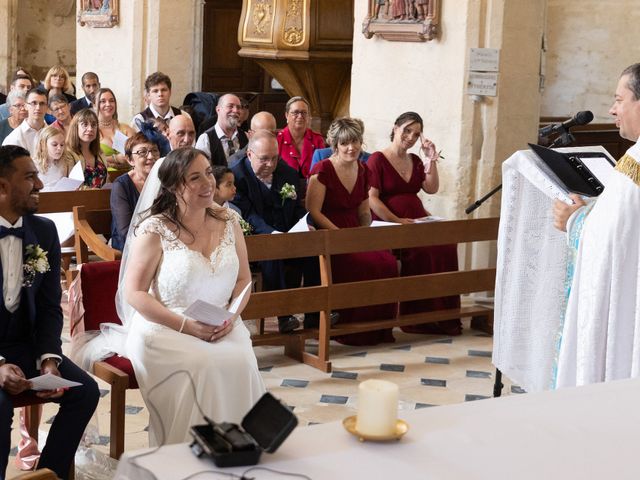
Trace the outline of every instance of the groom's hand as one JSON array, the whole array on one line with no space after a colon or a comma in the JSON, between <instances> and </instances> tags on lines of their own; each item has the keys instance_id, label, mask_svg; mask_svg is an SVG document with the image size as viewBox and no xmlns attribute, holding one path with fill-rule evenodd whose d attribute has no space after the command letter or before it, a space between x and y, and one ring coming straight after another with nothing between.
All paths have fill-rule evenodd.
<instances>
[{"instance_id":1,"label":"groom's hand","mask_svg":"<svg viewBox=\"0 0 640 480\"><path fill-rule=\"evenodd\" d=\"M41 374L45 374L50 373L57 376L61 376L59 371L57 368L57 362L52 358L46 358L41 364ZM58 398L62 396L64 392L64 389L55 389L57 390L43 391L37 392L35 395L41 398L48 399Z\"/></svg>"},{"instance_id":2,"label":"groom's hand","mask_svg":"<svg viewBox=\"0 0 640 480\"><path fill-rule=\"evenodd\" d=\"M5 364L0 367L0 388L13 395L21 393L31 388L31 383L26 379L24 374L18 366L13 364Z\"/></svg>"}]
</instances>

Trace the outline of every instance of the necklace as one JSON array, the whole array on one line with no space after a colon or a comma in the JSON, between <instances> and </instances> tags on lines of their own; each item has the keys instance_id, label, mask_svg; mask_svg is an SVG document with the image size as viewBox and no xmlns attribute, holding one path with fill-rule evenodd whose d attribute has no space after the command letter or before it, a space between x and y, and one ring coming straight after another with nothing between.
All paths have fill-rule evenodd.
<instances>
[{"instance_id":1,"label":"necklace","mask_svg":"<svg viewBox=\"0 0 640 480\"><path fill-rule=\"evenodd\" d=\"M108 121L99 121L99 127L104 128L112 128L114 124L114 120L112 119Z\"/></svg>"}]
</instances>

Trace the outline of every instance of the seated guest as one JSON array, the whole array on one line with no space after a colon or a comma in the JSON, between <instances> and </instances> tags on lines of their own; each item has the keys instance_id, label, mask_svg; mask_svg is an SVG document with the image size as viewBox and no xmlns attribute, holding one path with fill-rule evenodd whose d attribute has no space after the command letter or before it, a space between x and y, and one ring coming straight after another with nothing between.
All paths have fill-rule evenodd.
<instances>
[{"instance_id":1,"label":"seated guest","mask_svg":"<svg viewBox=\"0 0 640 480\"><path fill-rule=\"evenodd\" d=\"M159 118L169 121L174 117L181 114L180 110L170 105L172 83L170 77L161 72L154 72L146 78L144 86L145 88L145 100L148 105L146 109L134 116L131 123L131 127L137 132L139 129L138 122L142 122Z\"/></svg>"},{"instance_id":2,"label":"seated guest","mask_svg":"<svg viewBox=\"0 0 640 480\"><path fill-rule=\"evenodd\" d=\"M230 168L234 173L237 192L233 202L242 212L242 217L249 223L256 234L270 234L274 232L286 232L296 224L306 213L299 196L299 178L296 172L279 158L276 138L274 134L265 130L260 130L253 133L247 149L247 157ZM304 284L307 286L319 284L319 264L317 258L282 260L260 262L265 291L299 287L301 282L300 275L304 275ZM299 322L294 316L283 316L278 319L280 333L288 333L299 326ZM290 278L285 275L285 267L287 267ZM286 192L292 188L291 194Z\"/></svg>"},{"instance_id":3,"label":"seated guest","mask_svg":"<svg viewBox=\"0 0 640 480\"><path fill-rule=\"evenodd\" d=\"M331 156L333 152L330 146L326 148L317 149L313 154L311 165L312 170L315 164ZM366 152L362 149L359 159L361 162L366 163L369 158L370 153ZM357 121L361 125L361 129L364 135L364 124L361 119L354 118L353 120ZM327 144L332 144L331 139L327 137Z\"/></svg>"},{"instance_id":4,"label":"seated guest","mask_svg":"<svg viewBox=\"0 0 640 480\"><path fill-rule=\"evenodd\" d=\"M115 96L110 88L101 88L95 94L95 110L98 116L100 135L100 147L109 167L115 169L128 169L129 163L123 152L114 147L114 143L122 142L124 144L125 138L129 138L135 133L133 129L127 125L118 121L117 104Z\"/></svg>"},{"instance_id":5,"label":"seated guest","mask_svg":"<svg viewBox=\"0 0 640 480\"><path fill-rule=\"evenodd\" d=\"M196 131L192 119L186 115L181 114L173 118L169 123L168 133L167 136L170 143L171 149L175 149L185 147L192 147L194 146Z\"/></svg>"},{"instance_id":6,"label":"seated guest","mask_svg":"<svg viewBox=\"0 0 640 480\"><path fill-rule=\"evenodd\" d=\"M279 151L280 155L284 161L298 172L300 178L307 179L310 174L310 167L314 151L325 147L324 140L320 134L312 131L309 127L310 121L310 106L308 101L304 98L300 96L296 96L289 99L285 108L285 115L287 122L287 126L277 134Z\"/></svg>"},{"instance_id":7,"label":"seated guest","mask_svg":"<svg viewBox=\"0 0 640 480\"><path fill-rule=\"evenodd\" d=\"M204 421L202 416L238 424L265 391L248 331L239 315L247 304L248 297L244 299L238 311L220 325L209 325L185 316L184 311L197 299L225 308L231 298L236 298L251 280L245 241L235 213L217 206L213 200L215 182L209 160L198 150L187 147L171 151L158 170L161 189L145 219L137 226L130 246L130 255L121 268L126 302L133 309L123 322L129 326L125 350L132 363L144 400L150 408L150 445L181 443L190 440L189 427Z\"/></svg>"},{"instance_id":8,"label":"seated guest","mask_svg":"<svg viewBox=\"0 0 640 480\"><path fill-rule=\"evenodd\" d=\"M51 125L62 131L65 135L70 125L72 116L70 112L69 103L64 95L56 94L50 96L48 101L49 109L56 120Z\"/></svg>"},{"instance_id":9,"label":"seated guest","mask_svg":"<svg viewBox=\"0 0 640 480\"><path fill-rule=\"evenodd\" d=\"M233 172L229 167L223 166L213 166L213 174L216 181L216 187L214 195L214 202L223 207L230 208L234 210L241 215L241 212L238 207L231 203L236 194L235 179Z\"/></svg>"},{"instance_id":10,"label":"seated guest","mask_svg":"<svg viewBox=\"0 0 640 480\"><path fill-rule=\"evenodd\" d=\"M369 186L367 176L367 165L358 161L363 141L360 123L350 118L341 118L333 122L329 130L328 136L332 141L331 146L334 152L331 157L320 162L312 170L307 192L306 206L317 228L330 229L350 228L370 225L371 219L368 197ZM395 257L389 251L372 251L351 253L332 256L332 273L334 282L339 283L396 277L398 273ZM340 323L358 322L391 319L395 317L397 309L397 303L339 310ZM377 331L346 335L334 338L339 342L351 345L370 345L394 341L391 328Z\"/></svg>"},{"instance_id":11,"label":"seated guest","mask_svg":"<svg viewBox=\"0 0 640 480\"><path fill-rule=\"evenodd\" d=\"M26 97L27 92L33 88L33 83L31 78L29 75L23 74L16 72L13 77L11 82L9 94L13 91L18 91L24 93ZM0 106L0 120L3 120L9 117L11 114L9 110L10 104L8 100Z\"/></svg>"},{"instance_id":12,"label":"seated guest","mask_svg":"<svg viewBox=\"0 0 640 480\"><path fill-rule=\"evenodd\" d=\"M95 96L95 94L100 87L99 77L93 72L87 72L82 75L81 80L82 88L85 96L70 103L70 107L71 115L73 115L82 109L87 108L93 108Z\"/></svg>"},{"instance_id":13,"label":"seated guest","mask_svg":"<svg viewBox=\"0 0 640 480\"><path fill-rule=\"evenodd\" d=\"M33 385L26 379L48 373L81 383L77 387L35 393L39 397L56 401L60 406L51 426L37 467L52 469L59 478L67 479L79 442L99 400L99 392L96 382L85 372L63 355L61 345L63 318L61 307L60 268L60 247L55 226L50 220L33 215L38 209L38 192L42 187L35 165L24 148L16 146L0 146L0 229L4 231L0 243L0 257L5 281L0 314L3 318L0 332L0 476L4 479L11 445L11 428L14 409L12 396L28 391ZM32 272L23 271L22 261L12 261L23 257L35 265ZM40 247L33 254L29 247Z\"/></svg>"},{"instance_id":14,"label":"seated guest","mask_svg":"<svg viewBox=\"0 0 640 480\"><path fill-rule=\"evenodd\" d=\"M66 155L65 142L65 137L62 131L53 126L47 126L41 131L33 160L38 170L39 176L43 184L43 191L50 190L62 177L68 177L70 172L74 165L73 161L69 155Z\"/></svg>"},{"instance_id":15,"label":"seated guest","mask_svg":"<svg viewBox=\"0 0 640 480\"><path fill-rule=\"evenodd\" d=\"M196 147L204 152L210 159L213 165L228 165L228 160L233 154L247 145L248 139L244 131L238 129L242 107L239 99L236 95L230 94L225 94L219 98L216 108L217 118L216 124L200 135L196 143Z\"/></svg>"},{"instance_id":16,"label":"seated guest","mask_svg":"<svg viewBox=\"0 0 640 480\"><path fill-rule=\"evenodd\" d=\"M125 147L125 155L129 163L133 168L127 173L119 176L113 183L110 201L112 216L112 228L111 247L122 251L126 242L127 234L134 210L145 182L156 160L168 152L168 148L163 148L162 153L159 142L162 138L168 143L160 133L143 127L143 131L135 133L127 141Z\"/></svg>"},{"instance_id":17,"label":"seated guest","mask_svg":"<svg viewBox=\"0 0 640 480\"><path fill-rule=\"evenodd\" d=\"M74 164L79 163L84 176L84 184L81 188L85 189L102 188L108 180L107 166L100 149L100 136L98 126L98 119L96 113L90 109L83 109L73 117L67 136L67 150L72 159Z\"/></svg>"},{"instance_id":18,"label":"seated guest","mask_svg":"<svg viewBox=\"0 0 640 480\"><path fill-rule=\"evenodd\" d=\"M35 152L39 132L46 126L44 119L47 109L47 98L45 93L41 90L34 88L27 93L26 98L27 118L4 139L3 145L17 145L27 149L31 153Z\"/></svg>"},{"instance_id":19,"label":"seated guest","mask_svg":"<svg viewBox=\"0 0 640 480\"><path fill-rule=\"evenodd\" d=\"M413 223L415 219L429 215L417 194L421 190L429 194L436 194L439 188L439 181L437 165L438 155L434 144L430 140L422 138L423 120L416 112L405 112L397 118L390 136L391 144L381 151L373 153L368 161L370 187L369 200L371 208L376 218L386 221L401 223ZM435 246L405 249L401 250L401 273L406 276L452 271L458 271L457 245L439 245ZM460 308L460 296L451 296L400 303L400 314L407 314ZM414 333L427 333L459 335L462 328L460 320L450 320L436 323L402 327L404 331ZM419 140L425 159L424 163L417 155L407 152Z\"/></svg>"},{"instance_id":20,"label":"seated guest","mask_svg":"<svg viewBox=\"0 0 640 480\"><path fill-rule=\"evenodd\" d=\"M251 119L250 126L251 127L247 132L247 138L250 139L253 133L259 130L266 130L270 131L275 135L277 132L277 125L275 117L269 112L265 111L255 113ZM246 145L229 157L228 162L229 166L233 166L237 162L245 158L247 148Z\"/></svg>"},{"instance_id":21,"label":"seated guest","mask_svg":"<svg viewBox=\"0 0 640 480\"><path fill-rule=\"evenodd\" d=\"M47 73L44 80L44 87L48 93L48 98L55 94L64 95L67 99L68 103L76 100L75 96L67 92L73 92L73 87L71 83L69 75L66 69L60 65L51 67Z\"/></svg>"},{"instance_id":22,"label":"seated guest","mask_svg":"<svg viewBox=\"0 0 640 480\"><path fill-rule=\"evenodd\" d=\"M17 90L15 90L10 92L7 98L7 103L9 106L9 110L10 116L0 121L0 145L8 135L14 130L27 118L28 114L25 103L26 103L26 96L24 92Z\"/></svg>"}]
</instances>

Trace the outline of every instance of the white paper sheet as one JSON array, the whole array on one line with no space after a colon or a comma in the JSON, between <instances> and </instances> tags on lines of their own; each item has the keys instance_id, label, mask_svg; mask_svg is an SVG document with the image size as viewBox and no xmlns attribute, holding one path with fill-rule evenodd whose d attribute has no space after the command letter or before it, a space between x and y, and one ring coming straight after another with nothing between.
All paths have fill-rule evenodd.
<instances>
[{"instance_id":1,"label":"white paper sheet","mask_svg":"<svg viewBox=\"0 0 640 480\"><path fill-rule=\"evenodd\" d=\"M121 130L116 130L112 143L112 148L120 153L124 153L125 151L125 144L128 139L129 138L120 131Z\"/></svg>"},{"instance_id":2,"label":"white paper sheet","mask_svg":"<svg viewBox=\"0 0 640 480\"><path fill-rule=\"evenodd\" d=\"M428 223L432 222L445 221L445 218L433 215L417 218L415 219L415 223Z\"/></svg>"},{"instance_id":3,"label":"white paper sheet","mask_svg":"<svg viewBox=\"0 0 640 480\"><path fill-rule=\"evenodd\" d=\"M69 178L71 179L80 180L84 183L84 173L83 171L81 162L77 162L74 166L69 174Z\"/></svg>"},{"instance_id":4,"label":"white paper sheet","mask_svg":"<svg viewBox=\"0 0 640 480\"><path fill-rule=\"evenodd\" d=\"M373 220L371 224L369 225L372 227L394 226L401 225L400 223L390 222L377 220Z\"/></svg>"},{"instance_id":5,"label":"white paper sheet","mask_svg":"<svg viewBox=\"0 0 640 480\"><path fill-rule=\"evenodd\" d=\"M307 221L308 213L307 213L287 232L292 233L301 232L305 232L309 231L309 227Z\"/></svg>"},{"instance_id":6,"label":"white paper sheet","mask_svg":"<svg viewBox=\"0 0 640 480\"><path fill-rule=\"evenodd\" d=\"M49 374L42 375L29 379L32 384L32 390L37 391L44 391L53 390L61 388L68 388L82 385L81 383L68 380L52 374L48 373Z\"/></svg>"},{"instance_id":7,"label":"white paper sheet","mask_svg":"<svg viewBox=\"0 0 640 480\"><path fill-rule=\"evenodd\" d=\"M62 178L47 190L52 192L67 191L73 191L77 190L83 183L83 179L74 179L66 177L62 177Z\"/></svg>"},{"instance_id":8,"label":"white paper sheet","mask_svg":"<svg viewBox=\"0 0 640 480\"><path fill-rule=\"evenodd\" d=\"M73 214L70 212L53 212L55 213L41 214L36 215L52 220L55 225L60 243L62 243L70 238L74 236L75 230L73 219Z\"/></svg>"},{"instance_id":9,"label":"white paper sheet","mask_svg":"<svg viewBox=\"0 0 640 480\"><path fill-rule=\"evenodd\" d=\"M241 292L230 304L228 310L209 303L202 300L197 300L183 312L188 317L209 325L219 326L236 314L245 297L250 293L251 283L248 283Z\"/></svg>"}]
</instances>

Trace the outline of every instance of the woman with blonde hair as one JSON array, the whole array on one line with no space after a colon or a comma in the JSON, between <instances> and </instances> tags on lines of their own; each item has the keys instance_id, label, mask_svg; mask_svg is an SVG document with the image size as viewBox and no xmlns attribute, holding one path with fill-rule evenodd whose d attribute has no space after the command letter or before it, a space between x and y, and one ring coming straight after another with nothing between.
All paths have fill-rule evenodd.
<instances>
[{"instance_id":1,"label":"woman with blonde hair","mask_svg":"<svg viewBox=\"0 0 640 480\"><path fill-rule=\"evenodd\" d=\"M65 142L65 138L63 132L54 126L46 126L40 133L39 138L33 158L39 173L39 177L44 185L43 191L47 191L63 177L68 177L70 172L74 165L73 159L68 155L66 155Z\"/></svg>"},{"instance_id":2,"label":"woman with blonde hair","mask_svg":"<svg viewBox=\"0 0 640 480\"><path fill-rule=\"evenodd\" d=\"M78 112L72 119L67 136L67 144L68 154L72 159L74 164L79 162L84 176L84 184L82 188L100 188L108 181L107 166L100 149L100 135L98 127L98 119L96 114L93 110L86 108Z\"/></svg>"},{"instance_id":3,"label":"woman with blonde hair","mask_svg":"<svg viewBox=\"0 0 640 480\"><path fill-rule=\"evenodd\" d=\"M54 94L63 94L69 102L76 100L75 96L66 92L73 91L73 87L71 83L69 75L66 69L60 65L55 66L50 68L46 75L44 82L44 86L48 93L48 98Z\"/></svg>"},{"instance_id":4,"label":"woman with blonde hair","mask_svg":"<svg viewBox=\"0 0 640 480\"><path fill-rule=\"evenodd\" d=\"M131 127L118 121L116 97L111 89L107 88L100 88L95 95L94 107L98 118L100 134L100 147L107 161L109 167L117 169L129 169L129 165L124 151L119 151L113 144L120 144L124 145L127 139L131 137L135 132Z\"/></svg>"}]
</instances>

